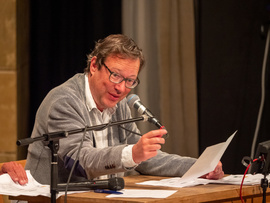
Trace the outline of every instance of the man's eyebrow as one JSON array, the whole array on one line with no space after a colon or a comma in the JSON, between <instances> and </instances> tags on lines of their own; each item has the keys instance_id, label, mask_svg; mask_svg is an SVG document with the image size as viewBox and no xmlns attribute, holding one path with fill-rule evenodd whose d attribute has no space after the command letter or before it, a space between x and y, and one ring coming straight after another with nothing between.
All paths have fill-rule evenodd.
<instances>
[{"instance_id":1,"label":"man's eyebrow","mask_svg":"<svg viewBox=\"0 0 270 203\"><path fill-rule=\"evenodd\" d=\"M120 69L112 67L109 69L115 69L110 71L120 74L122 76L124 76L120 73ZM139 76L137 75L132 75L125 78L135 77L135 79ZM119 72L114 71L116 70Z\"/></svg>"}]
</instances>

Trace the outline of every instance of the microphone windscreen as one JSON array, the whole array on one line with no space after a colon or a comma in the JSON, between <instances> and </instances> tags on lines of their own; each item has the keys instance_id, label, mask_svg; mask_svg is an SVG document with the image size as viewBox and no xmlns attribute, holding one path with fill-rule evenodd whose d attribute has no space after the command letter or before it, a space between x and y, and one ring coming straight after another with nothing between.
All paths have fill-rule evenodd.
<instances>
[{"instance_id":1,"label":"microphone windscreen","mask_svg":"<svg viewBox=\"0 0 270 203\"><path fill-rule=\"evenodd\" d=\"M123 189L125 185L124 179L119 177L117 177L109 179L109 181L108 185L110 190L114 190L115 191Z\"/></svg>"},{"instance_id":2,"label":"microphone windscreen","mask_svg":"<svg viewBox=\"0 0 270 203\"><path fill-rule=\"evenodd\" d=\"M113 190L115 191L123 189L125 185L124 179L120 177L114 177L114 178L99 180L88 181L82 182L73 182L68 184L68 191L82 191L87 190L106 189ZM67 186L67 184L65 183L61 183L57 184L57 190L60 191L65 191Z\"/></svg>"},{"instance_id":3,"label":"microphone windscreen","mask_svg":"<svg viewBox=\"0 0 270 203\"><path fill-rule=\"evenodd\" d=\"M127 103L130 108L133 108L134 106L134 104L135 102L140 100L141 99L137 96L139 95L134 94L130 94L127 98Z\"/></svg>"}]
</instances>

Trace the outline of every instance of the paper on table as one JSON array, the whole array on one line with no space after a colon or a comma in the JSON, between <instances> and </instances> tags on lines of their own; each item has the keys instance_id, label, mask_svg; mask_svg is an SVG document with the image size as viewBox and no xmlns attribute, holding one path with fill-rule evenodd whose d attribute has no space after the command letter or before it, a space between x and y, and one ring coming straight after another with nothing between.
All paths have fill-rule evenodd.
<instances>
[{"instance_id":1,"label":"paper on table","mask_svg":"<svg viewBox=\"0 0 270 203\"><path fill-rule=\"evenodd\" d=\"M113 197L128 198L166 198L178 191L176 190L154 190L136 189L124 189L119 192L121 192L124 194L111 194L105 197L111 198Z\"/></svg>"},{"instance_id":2,"label":"paper on table","mask_svg":"<svg viewBox=\"0 0 270 203\"><path fill-rule=\"evenodd\" d=\"M173 178L169 178L160 180L156 180L146 181L138 183L136 184L143 185L159 186L168 187L173 187L178 188L189 187L204 184L208 184L210 181L211 180L199 178L195 180L191 180L186 182L181 182L180 180L182 179L179 177L175 177Z\"/></svg>"},{"instance_id":3,"label":"paper on table","mask_svg":"<svg viewBox=\"0 0 270 203\"><path fill-rule=\"evenodd\" d=\"M39 195L44 196L51 197L50 190L50 185L43 185L39 183L34 179L29 170L25 170L28 178L28 182L27 184L22 186L22 185L13 182L13 181L8 174L6 174L0 175L0 194L4 195L17 196L21 195L30 196L37 196ZM60 192L57 194L57 198L65 194L64 192ZM77 191L75 192L71 191L67 194L82 192L84 191Z\"/></svg>"},{"instance_id":4,"label":"paper on table","mask_svg":"<svg viewBox=\"0 0 270 203\"><path fill-rule=\"evenodd\" d=\"M239 185L242 183L243 175L237 174L235 175L230 175L218 180L211 180L200 178L193 180L185 182L180 182L181 178L179 177L170 178L166 179L158 180L146 181L136 184L145 185L157 186L172 187L179 188L195 186L196 185L207 184L211 183L218 184L230 184ZM251 174L247 174L244 180L243 185L253 185L260 184L261 180L264 176L261 174L257 174L253 175ZM266 178L270 181L270 176L269 174Z\"/></svg>"},{"instance_id":5,"label":"paper on table","mask_svg":"<svg viewBox=\"0 0 270 203\"><path fill-rule=\"evenodd\" d=\"M235 131L227 140L226 142L221 143L207 147L198 159L188 171L184 174L180 180L181 182L185 182L189 181L194 180L214 170L225 151L233 138L237 131Z\"/></svg>"},{"instance_id":6,"label":"paper on table","mask_svg":"<svg viewBox=\"0 0 270 203\"><path fill-rule=\"evenodd\" d=\"M36 196L39 195L50 196L50 186L48 185L42 185L35 181L33 177L31 176L30 171L27 170L26 173L28 178L28 182L25 186L24 184L23 186L17 183L14 183L8 174L4 174L0 176L0 194L7 195L15 196L22 195Z\"/></svg>"},{"instance_id":7,"label":"paper on table","mask_svg":"<svg viewBox=\"0 0 270 203\"><path fill-rule=\"evenodd\" d=\"M221 178L223 179L215 180L211 180L210 184L211 183L228 184L240 185L242 182L243 176L245 175L239 174L234 174L236 175L231 175ZM263 174L257 174L253 175L251 174L247 174L245 177L244 182L243 180L243 185L256 185L261 183L261 179L265 178ZM270 175L267 175L266 177L268 180L269 182L270 178Z\"/></svg>"}]
</instances>

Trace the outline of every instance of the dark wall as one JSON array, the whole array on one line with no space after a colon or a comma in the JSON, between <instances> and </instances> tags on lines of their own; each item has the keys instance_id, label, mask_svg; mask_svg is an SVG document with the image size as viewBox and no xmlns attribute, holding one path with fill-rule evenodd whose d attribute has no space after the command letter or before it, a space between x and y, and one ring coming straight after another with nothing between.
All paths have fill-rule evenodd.
<instances>
[{"instance_id":1,"label":"dark wall","mask_svg":"<svg viewBox=\"0 0 270 203\"><path fill-rule=\"evenodd\" d=\"M246 169L241 163L243 156L250 156L252 143L255 130L261 97L261 76L265 45L266 41L260 33L261 25L269 22L269 14L267 8L269 1L263 0L241 0L237 1L233 0L209 0L205 1L195 0L196 20L197 60L197 66L199 114L199 129L200 153L208 146L225 141L236 129L238 132L222 158L223 166L226 173L243 173ZM269 134L270 130L267 124L270 118L269 101L269 74L267 70L266 79L266 99L259 133L258 142L270 139Z\"/></svg>"},{"instance_id":2,"label":"dark wall","mask_svg":"<svg viewBox=\"0 0 270 203\"><path fill-rule=\"evenodd\" d=\"M31 133L34 122L35 114L41 102L50 89L62 83L75 74L82 71L86 66L86 54L89 54L94 46L94 42L101 38L103 38L110 34L121 33L121 0L108 1L106 0L72 0L68 1L64 0L32 0L30 3L30 46L31 52L30 61L30 117L29 128Z\"/></svg>"}]
</instances>

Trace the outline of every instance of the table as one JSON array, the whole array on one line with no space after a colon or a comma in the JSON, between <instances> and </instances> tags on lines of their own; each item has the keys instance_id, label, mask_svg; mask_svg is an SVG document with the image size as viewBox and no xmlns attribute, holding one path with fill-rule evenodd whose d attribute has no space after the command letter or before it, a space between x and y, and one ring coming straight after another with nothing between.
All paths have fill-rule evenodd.
<instances>
[{"instance_id":1,"label":"table","mask_svg":"<svg viewBox=\"0 0 270 203\"><path fill-rule=\"evenodd\" d=\"M139 185L135 183L151 180L158 180L163 179L169 177L147 176L140 175L138 176L129 176L124 178L125 182L125 189L162 189L179 190L169 197L165 199L127 198L106 198L107 194L90 192L92 191L81 193L71 194L67 196L68 203L88 203L92 202L99 203L107 203L111 202L114 203L118 202L125 203L156 203L160 202L164 203L195 202L241 202L239 195L240 187L239 185L233 185L213 184L201 185L190 187L182 188L178 188L151 186ZM262 202L262 189L259 184L254 186L243 186L242 191L243 198L249 202ZM22 196L14 197L10 196L9 199L14 200L24 200L30 203L50 203L50 198L42 196L34 197L26 196ZM64 196L62 196L57 199L57 203L64 203ZM270 203L270 187L267 190L267 199Z\"/></svg>"}]
</instances>

